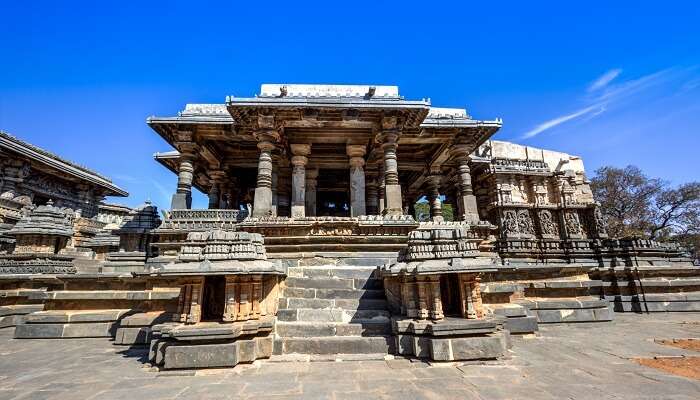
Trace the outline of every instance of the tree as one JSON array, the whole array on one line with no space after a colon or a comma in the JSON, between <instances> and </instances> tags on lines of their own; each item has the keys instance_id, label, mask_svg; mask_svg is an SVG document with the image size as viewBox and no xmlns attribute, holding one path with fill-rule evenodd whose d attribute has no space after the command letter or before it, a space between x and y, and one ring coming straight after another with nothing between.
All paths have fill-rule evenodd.
<instances>
[{"instance_id":1,"label":"tree","mask_svg":"<svg viewBox=\"0 0 700 400\"><path fill-rule=\"evenodd\" d=\"M673 238L691 238L700 233L700 182L691 182L672 188L669 183L659 179L646 177L640 169L634 166L628 166L623 169L608 166L598 169L590 184L595 197L601 203L601 210L608 220L608 231L613 237L640 236L658 240L669 240Z\"/></svg>"}]
</instances>

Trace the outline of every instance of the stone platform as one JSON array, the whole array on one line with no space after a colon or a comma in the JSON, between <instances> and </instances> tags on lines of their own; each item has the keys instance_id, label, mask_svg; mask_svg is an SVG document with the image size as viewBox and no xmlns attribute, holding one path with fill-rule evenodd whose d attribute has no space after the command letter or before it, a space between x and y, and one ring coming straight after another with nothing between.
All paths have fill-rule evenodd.
<instances>
[{"instance_id":1,"label":"stone platform","mask_svg":"<svg viewBox=\"0 0 700 400\"><path fill-rule=\"evenodd\" d=\"M695 400L700 390L700 382L669 374L637 364L630 358L661 356L700 356L700 353L653 343L655 338L685 338L699 335L700 313L642 315L622 314L609 324L587 323L572 325L542 325L537 336L514 337L509 359L496 362L440 364L436 366L404 359L352 362L279 363L267 361L220 370L157 372L143 366L148 349L129 349L112 345L108 339L90 339L65 341L41 340L28 341L12 339L11 330L0 330L0 399L112 399L139 398L162 399L337 399L488 399L493 400L519 398L538 399L645 399ZM89 374L85 373L85 360L90 360Z\"/></svg>"}]
</instances>

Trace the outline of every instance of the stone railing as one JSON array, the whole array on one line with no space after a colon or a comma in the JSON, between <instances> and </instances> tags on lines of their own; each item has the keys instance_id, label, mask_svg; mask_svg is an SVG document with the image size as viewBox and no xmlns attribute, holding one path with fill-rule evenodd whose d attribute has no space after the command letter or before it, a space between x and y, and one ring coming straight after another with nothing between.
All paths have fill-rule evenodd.
<instances>
[{"instance_id":1,"label":"stone railing","mask_svg":"<svg viewBox=\"0 0 700 400\"><path fill-rule=\"evenodd\" d=\"M244 221L249 214L245 211L230 209L181 209L170 211L165 220L159 229L190 230L231 229L238 223Z\"/></svg>"},{"instance_id":2,"label":"stone railing","mask_svg":"<svg viewBox=\"0 0 700 400\"><path fill-rule=\"evenodd\" d=\"M491 162L492 169L497 172L510 172L515 171L538 172L542 172L546 173L549 172L549 168L545 162L536 160L520 160L501 158L494 158Z\"/></svg>"}]
</instances>

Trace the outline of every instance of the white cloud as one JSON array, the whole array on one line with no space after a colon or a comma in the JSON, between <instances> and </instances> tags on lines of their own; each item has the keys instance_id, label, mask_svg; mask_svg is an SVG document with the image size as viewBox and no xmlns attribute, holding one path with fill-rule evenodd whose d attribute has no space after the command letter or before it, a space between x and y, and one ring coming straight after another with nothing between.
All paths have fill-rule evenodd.
<instances>
[{"instance_id":1,"label":"white cloud","mask_svg":"<svg viewBox=\"0 0 700 400\"><path fill-rule=\"evenodd\" d=\"M531 138L546 130L550 129L563 123L588 114L594 112L593 116L597 115L605 111L605 104L596 104L591 106L581 109L572 113L568 114L549 120L538 125L534 128L522 135L523 139Z\"/></svg>"},{"instance_id":2,"label":"white cloud","mask_svg":"<svg viewBox=\"0 0 700 400\"><path fill-rule=\"evenodd\" d=\"M593 92L597 90L601 89L605 87L618 76L622 73L622 69L613 69L608 71L602 75L597 79L588 87L587 92Z\"/></svg>"},{"instance_id":3,"label":"white cloud","mask_svg":"<svg viewBox=\"0 0 700 400\"><path fill-rule=\"evenodd\" d=\"M574 112L557 117L539 124L521 136L522 139L532 138L543 132L566 122L585 116L590 119L607 111L608 106L615 104L619 106L626 99L632 98L639 93L673 80L677 80L683 71L676 68L669 68L634 79L616 83L611 83L622 71L622 69L612 69L601 76L592 83L586 91L590 94L584 98L588 105Z\"/></svg>"}]
</instances>

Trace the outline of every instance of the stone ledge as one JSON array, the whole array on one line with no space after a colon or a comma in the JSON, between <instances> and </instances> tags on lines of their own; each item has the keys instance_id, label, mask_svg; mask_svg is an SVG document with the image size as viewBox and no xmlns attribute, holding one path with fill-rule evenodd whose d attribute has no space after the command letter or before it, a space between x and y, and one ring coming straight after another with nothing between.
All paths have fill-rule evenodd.
<instances>
[{"instance_id":1,"label":"stone ledge","mask_svg":"<svg viewBox=\"0 0 700 400\"><path fill-rule=\"evenodd\" d=\"M114 322L92 322L88 323L62 324L61 323L39 324L20 324L15 327L15 332L14 337L17 339L48 339L71 338L86 338L109 337L114 336L115 326Z\"/></svg>"},{"instance_id":2,"label":"stone ledge","mask_svg":"<svg viewBox=\"0 0 700 400\"><path fill-rule=\"evenodd\" d=\"M44 310L44 304L20 304L18 305L12 305L0 306L0 317L9 316L24 315Z\"/></svg>"},{"instance_id":3,"label":"stone ledge","mask_svg":"<svg viewBox=\"0 0 700 400\"><path fill-rule=\"evenodd\" d=\"M136 291L103 290L89 291L80 291L76 290L64 291L37 292L29 295L29 298L33 300L125 300L136 301L159 300L173 300L178 298L181 290L178 289L174 290L158 290Z\"/></svg>"},{"instance_id":4,"label":"stone ledge","mask_svg":"<svg viewBox=\"0 0 700 400\"><path fill-rule=\"evenodd\" d=\"M24 321L26 325L38 324L59 324L82 323L91 323L108 322L112 323L117 321L132 310L124 309L117 309L115 310L92 310L70 311L56 310L35 312L24 317Z\"/></svg>"}]
</instances>

